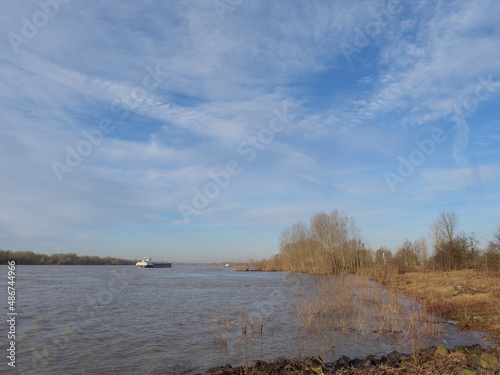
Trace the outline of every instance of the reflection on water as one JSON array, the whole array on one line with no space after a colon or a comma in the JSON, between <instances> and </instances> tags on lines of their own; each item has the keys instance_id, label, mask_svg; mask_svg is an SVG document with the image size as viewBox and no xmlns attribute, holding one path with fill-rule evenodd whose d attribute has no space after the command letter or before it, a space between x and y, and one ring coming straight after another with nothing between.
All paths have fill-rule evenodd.
<instances>
[{"instance_id":1,"label":"reflection on water","mask_svg":"<svg viewBox=\"0 0 500 375\"><path fill-rule=\"evenodd\" d=\"M76 374L111 374L114 367L119 374L154 374L171 373L189 368L197 369L227 364L241 364L259 359L270 360L277 357L311 353L318 354L329 362L343 355L362 357L372 354L384 354L394 350L411 351L411 337L405 333L405 320L384 312L391 304L383 288L365 282L362 288L349 289L352 282L359 283L356 278L336 277L335 286L323 276L284 273L234 272L231 268L203 266L174 266L169 269L137 269L131 266L19 266L17 280L17 304L19 316L17 326L17 371L28 374ZM481 342L479 333L461 332L451 326L441 325L438 338L432 343L443 343L448 346ZM354 303L350 307L342 307L347 300ZM404 297L399 296L400 306L408 306L403 304ZM420 320L431 324L429 317ZM327 297L314 299L322 293ZM345 289L338 288L339 282Z\"/></svg>"}]
</instances>

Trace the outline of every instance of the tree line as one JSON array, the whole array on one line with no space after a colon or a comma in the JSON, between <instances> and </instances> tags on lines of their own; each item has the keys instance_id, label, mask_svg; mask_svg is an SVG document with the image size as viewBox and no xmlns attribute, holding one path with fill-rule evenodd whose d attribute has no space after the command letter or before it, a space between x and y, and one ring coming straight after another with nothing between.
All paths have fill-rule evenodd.
<instances>
[{"instance_id":1,"label":"tree line","mask_svg":"<svg viewBox=\"0 0 500 375\"><path fill-rule=\"evenodd\" d=\"M500 223L493 238L484 248L480 248L478 239L474 233L467 234L460 230L458 215L453 211L441 212L430 225L431 255L429 253L426 237L411 241L406 239L394 254L386 247L381 247L375 251L367 247L353 218L335 209L331 213L320 212L313 215L307 223L299 221L283 231L280 237L279 253L269 259L254 263L255 267L267 271L275 270L324 274L337 273L354 273L363 268L376 266L399 273L411 271L417 268L438 271L447 271L471 268L484 270L500 277Z\"/></svg>"},{"instance_id":2,"label":"tree line","mask_svg":"<svg viewBox=\"0 0 500 375\"><path fill-rule=\"evenodd\" d=\"M75 253L60 253L49 255L35 253L31 251L20 251L0 250L0 264L6 264L10 261L15 261L16 264L25 265L132 265L136 262L130 260L111 257L87 256L88 255L79 256Z\"/></svg>"}]
</instances>

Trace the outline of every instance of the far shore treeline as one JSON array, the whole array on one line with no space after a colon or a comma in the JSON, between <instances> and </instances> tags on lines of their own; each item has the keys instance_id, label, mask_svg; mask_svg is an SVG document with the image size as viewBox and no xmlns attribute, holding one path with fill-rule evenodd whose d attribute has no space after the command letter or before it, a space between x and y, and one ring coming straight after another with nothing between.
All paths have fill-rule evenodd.
<instances>
[{"instance_id":1,"label":"far shore treeline","mask_svg":"<svg viewBox=\"0 0 500 375\"><path fill-rule=\"evenodd\" d=\"M15 261L16 264L21 265L131 265L135 264L135 261L111 257L87 256L88 255L79 256L75 253L59 253L50 255L42 254L38 254L31 251L20 251L0 250L0 264L8 264L9 261Z\"/></svg>"},{"instance_id":2,"label":"far shore treeline","mask_svg":"<svg viewBox=\"0 0 500 375\"><path fill-rule=\"evenodd\" d=\"M246 269L252 268L264 271L284 271L323 274L346 273L357 273L361 270L383 270L383 274L392 273L400 274L416 270L443 271L470 269L483 270L494 276L500 277L500 223L492 238L483 249L479 245L479 240L474 233L467 234L459 229L459 216L453 211L441 212L430 225L430 247L425 237L413 240L406 239L393 254L387 247L381 247L375 251L367 247L353 218L336 209L330 213L320 212L312 215L308 223L300 220L283 231L280 237L279 254L260 261L250 260L245 264L240 264L239 268ZM75 253L39 254L28 251L20 251L0 250L0 264L5 264L9 261L14 261L18 264L25 265L133 265L136 261L111 257L79 256Z\"/></svg>"},{"instance_id":3,"label":"far shore treeline","mask_svg":"<svg viewBox=\"0 0 500 375\"><path fill-rule=\"evenodd\" d=\"M458 215L453 211L441 212L430 225L430 247L425 237L404 241L394 254L384 246L375 251L366 247L359 230L353 218L335 209L330 213L320 212L313 215L307 223L300 220L282 232L279 245L280 253L270 258L259 261L249 261L245 267L265 271L286 271L321 274L346 273L357 273L365 271L382 270L385 275L387 272L399 274L416 270L439 271L447 271L467 269L483 270L494 276L500 276L500 223L493 237L484 248L480 248L478 239L473 232L468 234L460 230Z\"/></svg>"}]
</instances>

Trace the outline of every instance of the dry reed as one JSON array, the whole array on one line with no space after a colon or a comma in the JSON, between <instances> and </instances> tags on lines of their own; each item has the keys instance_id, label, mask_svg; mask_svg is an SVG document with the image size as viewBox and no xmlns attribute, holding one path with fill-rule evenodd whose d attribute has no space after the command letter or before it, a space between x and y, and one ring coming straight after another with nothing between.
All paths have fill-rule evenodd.
<instances>
[{"instance_id":1,"label":"dry reed","mask_svg":"<svg viewBox=\"0 0 500 375\"><path fill-rule=\"evenodd\" d=\"M334 341L336 331L344 334L353 333L371 339L376 339L383 335L392 335L407 350L411 350L417 360L420 349L429 345L436 339L440 332L441 326L435 315L429 314L418 300L407 296L376 284L367 277L352 275L336 275L324 277L318 282L313 291L300 288L295 292L289 308L295 319L293 329L307 336L315 335L319 337L329 333ZM275 316L264 317L254 310L254 304L245 303L229 315L226 307L225 314L217 313L214 320L213 336L215 343L227 346L230 337L232 347L237 349L238 361L243 368L248 368L256 352L256 345L260 345L260 358L262 358L262 347L265 334L273 334Z\"/></svg>"},{"instance_id":2,"label":"dry reed","mask_svg":"<svg viewBox=\"0 0 500 375\"><path fill-rule=\"evenodd\" d=\"M420 348L427 346L438 336L440 329L439 321L425 310L418 301L374 284L365 277L346 275L336 275L323 280L317 286L315 292L306 297L294 301L292 306L295 317L297 329L306 329L311 333L321 335L328 331L356 332L361 335L376 338L384 334L397 335L402 344L409 345L414 355L418 354Z\"/></svg>"}]
</instances>

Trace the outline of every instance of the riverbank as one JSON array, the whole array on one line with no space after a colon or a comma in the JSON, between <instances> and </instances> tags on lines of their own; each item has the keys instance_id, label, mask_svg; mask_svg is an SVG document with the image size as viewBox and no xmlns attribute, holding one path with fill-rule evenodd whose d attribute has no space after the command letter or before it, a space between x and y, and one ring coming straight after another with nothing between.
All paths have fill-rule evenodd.
<instances>
[{"instance_id":1,"label":"riverbank","mask_svg":"<svg viewBox=\"0 0 500 375\"><path fill-rule=\"evenodd\" d=\"M334 294L334 306L341 305L340 296L345 296L352 287L355 291L348 299L352 301L355 296L368 297L359 301L369 303L372 309L377 306L397 307L397 303L391 304L392 299L369 288L364 282L368 278L388 287L375 290L385 290L389 296L397 296L400 292L418 299L429 312L436 313L460 329L491 332L485 336L484 347L477 345L466 347L461 345L449 350L442 346L423 349L418 349L420 345L426 346L427 331L417 335L415 352L408 354L393 352L383 356L371 356L351 359L344 356L334 362L324 361L317 357L284 359L279 359L269 363L257 362L251 367L242 366L234 368L227 366L204 371L203 375L250 374L396 374L404 373L417 374L459 374L463 375L484 374L500 374L498 363L500 357L499 308L500 287L498 278L481 271L467 270L444 272L431 272L419 270L402 274L387 271L382 268L370 267L359 271L357 276L347 274L345 279L355 282L347 289L342 289L338 282L345 278L334 278L322 284L324 286L303 301L303 306L310 307L314 319L298 319L302 323L321 318L321 313L330 306L325 293ZM419 316L415 317L405 316L406 323L428 321ZM397 327L406 325L396 324L395 334L400 334ZM322 333L324 328L320 320L319 326ZM387 301L382 305L379 300ZM250 266L247 271L254 270ZM421 327L419 322L415 326ZM367 305L361 302L360 306ZM354 312L361 311L355 308Z\"/></svg>"},{"instance_id":2,"label":"riverbank","mask_svg":"<svg viewBox=\"0 0 500 375\"><path fill-rule=\"evenodd\" d=\"M500 278L483 270L467 269L452 271L430 271L420 267L416 267L411 271L400 273L389 267L385 268L381 266L372 265L358 269L356 275L367 276L372 280L393 290L401 292L409 296L417 298L425 307L428 312L437 314L449 321L454 321L459 329L486 332L491 341L500 341L500 290ZM252 265L239 265L238 271L276 271L280 269L265 269L260 262Z\"/></svg>"},{"instance_id":3,"label":"riverbank","mask_svg":"<svg viewBox=\"0 0 500 375\"><path fill-rule=\"evenodd\" d=\"M464 375L487 374L500 374L500 347L498 346L487 349L483 348L479 345L467 346L458 346L449 350L441 345L424 349L416 356L404 354L397 352L392 352L382 356L374 355L361 359L357 358L353 359L343 356L333 362L325 362L318 356L299 359L279 359L269 363L258 361L251 367L242 366L233 368L229 365L210 369L196 375L246 375L289 374L301 375L312 374L316 375L339 374L412 374L455 374Z\"/></svg>"},{"instance_id":4,"label":"riverbank","mask_svg":"<svg viewBox=\"0 0 500 375\"><path fill-rule=\"evenodd\" d=\"M370 276L374 281L419 299L429 312L438 314L445 319L455 321L460 329L488 332L494 337L500 337L500 279L485 272L471 269L455 271L449 271L429 272L417 270L400 274L390 273L384 273L383 269L371 268L360 273Z\"/></svg>"}]
</instances>

